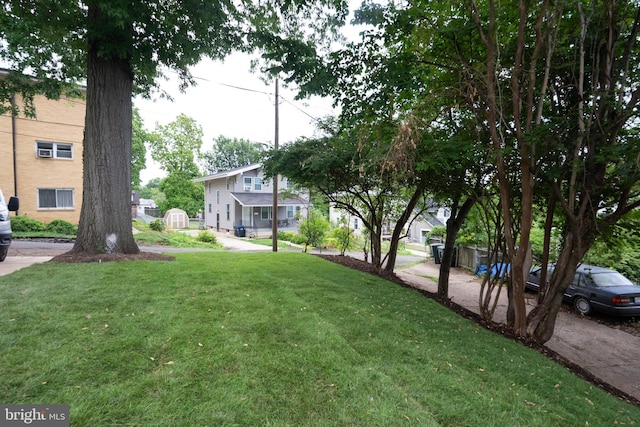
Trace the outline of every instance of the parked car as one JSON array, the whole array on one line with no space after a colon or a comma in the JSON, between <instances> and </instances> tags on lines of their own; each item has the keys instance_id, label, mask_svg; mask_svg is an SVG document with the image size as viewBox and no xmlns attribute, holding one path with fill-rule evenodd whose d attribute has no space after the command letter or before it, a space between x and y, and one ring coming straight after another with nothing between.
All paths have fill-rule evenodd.
<instances>
[{"instance_id":1,"label":"parked car","mask_svg":"<svg viewBox=\"0 0 640 427\"><path fill-rule=\"evenodd\" d=\"M19 200L15 197L11 197L8 204L6 202L0 189L0 262L5 261L12 238L12 232L10 222L10 211L17 211L19 207Z\"/></svg>"},{"instance_id":2,"label":"parked car","mask_svg":"<svg viewBox=\"0 0 640 427\"><path fill-rule=\"evenodd\" d=\"M563 299L573 304L577 311L583 314L588 314L594 311L620 316L640 316L640 286L636 285L627 278L617 271L590 265L582 264L577 269L573 279L565 291ZM541 267L531 269L526 285L527 289L537 292L539 288ZM547 282L550 277L554 267L550 264L547 276Z\"/></svg>"}]
</instances>

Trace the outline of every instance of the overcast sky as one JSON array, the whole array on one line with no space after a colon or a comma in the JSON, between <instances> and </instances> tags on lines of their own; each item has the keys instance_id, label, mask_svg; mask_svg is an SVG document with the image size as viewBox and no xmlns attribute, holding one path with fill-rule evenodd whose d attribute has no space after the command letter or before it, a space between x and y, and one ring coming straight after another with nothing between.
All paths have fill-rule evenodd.
<instances>
[{"instance_id":1,"label":"overcast sky","mask_svg":"<svg viewBox=\"0 0 640 427\"><path fill-rule=\"evenodd\" d=\"M275 137L275 85L268 86L255 74L250 71L250 57L243 54L233 54L223 62L203 61L191 71L197 82L197 86L188 88L185 93L180 93L175 73L168 74L171 80L163 83L161 87L175 98L173 102L158 98L150 100L135 97L134 104L140 113L147 131L153 131L157 123L165 125L175 120L179 114L184 114L194 119L204 130L203 151L209 151L212 147L214 139L221 135L232 138L240 138L272 145ZM316 130L314 119L322 118L334 113L331 100L317 97L311 99L299 101L294 100L296 93L283 87L280 82L279 93L280 97L279 110L279 144L285 144L303 136L311 138ZM141 174L143 186L150 179L166 175L147 155L147 168Z\"/></svg>"}]
</instances>

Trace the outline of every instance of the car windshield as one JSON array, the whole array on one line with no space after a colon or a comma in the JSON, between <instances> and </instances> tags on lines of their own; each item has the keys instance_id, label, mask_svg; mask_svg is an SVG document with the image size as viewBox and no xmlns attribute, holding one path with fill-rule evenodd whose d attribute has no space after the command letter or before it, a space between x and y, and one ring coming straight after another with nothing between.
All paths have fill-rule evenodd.
<instances>
[{"instance_id":1,"label":"car windshield","mask_svg":"<svg viewBox=\"0 0 640 427\"><path fill-rule=\"evenodd\" d=\"M602 287L627 286L634 286L634 283L618 272L607 272L603 273L592 273L589 275L597 287Z\"/></svg>"}]
</instances>

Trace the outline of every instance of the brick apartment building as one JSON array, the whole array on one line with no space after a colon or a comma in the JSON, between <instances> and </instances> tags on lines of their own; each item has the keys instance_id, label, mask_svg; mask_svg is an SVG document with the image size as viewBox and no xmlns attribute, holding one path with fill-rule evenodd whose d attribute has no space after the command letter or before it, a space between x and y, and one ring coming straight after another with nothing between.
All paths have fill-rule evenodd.
<instances>
[{"instance_id":1,"label":"brick apartment building","mask_svg":"<svg viewBox=\"0 0 640 427\"><path fill-rule=\"evenodd\" d=\"M62 98L56 101L47 99L43 96L37 96L34 101L37 118L29 118L22 115L15 117L8 113L0 115L0 187L6 197L17 195L20 200L20 209L18 213L48 223L55 219L61 219L77 224L79 220L82 197L83 167L82 162L85 113L85 100L78 98ZM20 97L16 95L15 104L22 107Z\"/></svg>"}]
</instances>

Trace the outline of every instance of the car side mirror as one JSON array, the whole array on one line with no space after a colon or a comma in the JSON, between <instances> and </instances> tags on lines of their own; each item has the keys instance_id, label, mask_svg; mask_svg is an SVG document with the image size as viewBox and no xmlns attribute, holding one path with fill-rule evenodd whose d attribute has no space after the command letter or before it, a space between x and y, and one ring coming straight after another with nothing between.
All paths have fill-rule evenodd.
<instances>
[{"instance_id":1,"label":"car side mirror","mask_svg":"<svg viewBox=\"0 0 640 427\"><path fill-rule=\"evenodd\" d=\"M10 197L9 202L7 207L9 211L18 211L19 207L19 199L16 197Z\"/></svg>"}]
</instances>

